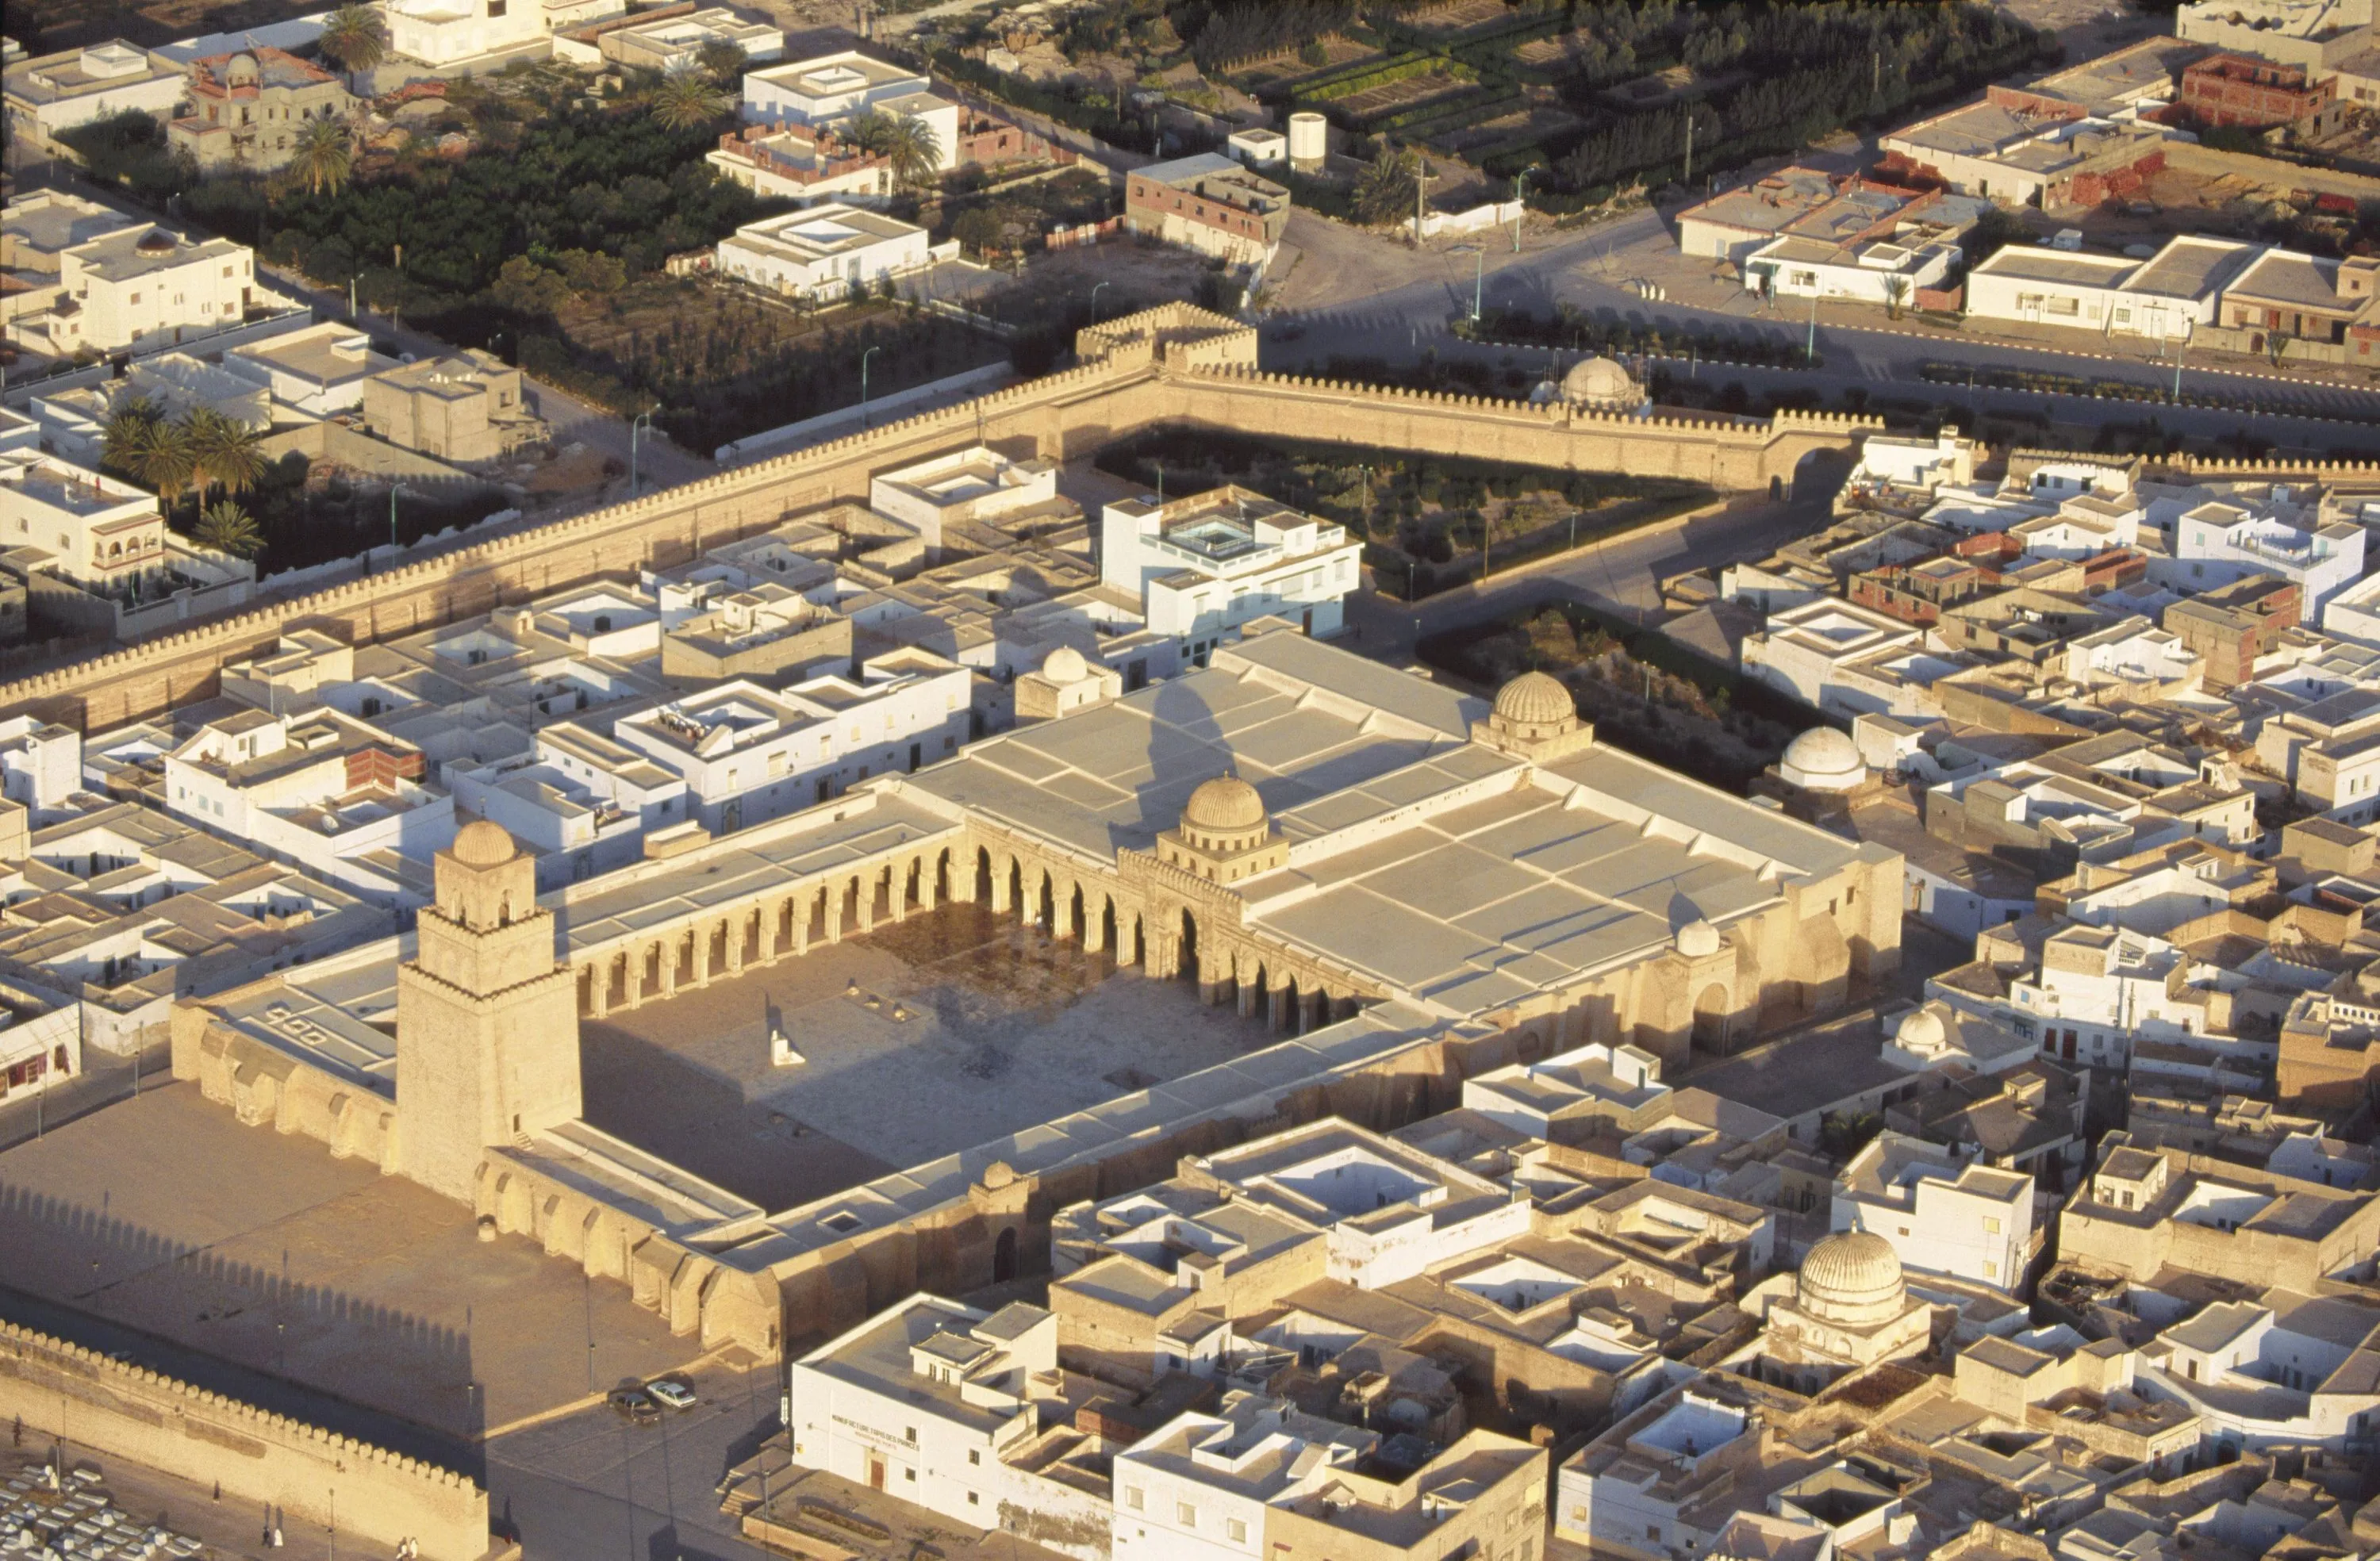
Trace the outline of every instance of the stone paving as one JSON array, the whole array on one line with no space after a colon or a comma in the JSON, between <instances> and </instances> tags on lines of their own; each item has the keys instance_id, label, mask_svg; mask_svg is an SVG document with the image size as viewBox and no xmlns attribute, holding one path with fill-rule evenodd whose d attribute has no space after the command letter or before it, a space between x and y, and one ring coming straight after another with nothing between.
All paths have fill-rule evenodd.
<instances>
[{"instance_id":1,"label":"stone paving","mask_svg":"<svg viewBox=\"0 0 2380 1561\"><path fill-rule=\"evenodd\" d=\"M952 903L776 965L581 1024L589 1120L770 1209L790 1208L898 1168L930 1160L1269 1045L1270 1032L1228 1007L1201 1008L1186 983L1154 981L974 905ZM808 1061L780 1068L769 1060L772 1023Z\"/></svg>"},{"instance_id":2,"label":"stone paving","mask_svg":"<svg viewBox=\"0 0 2380 1561\"><path fill-rule=\"evenodd\" d=\"M672 1338L662 1319L634 1305L625 1285L585 1279L579 1268L517 1237L479 1242L470 1210L363 1162L335 1159L319 1144L249 1128L183 1083L99 1111L0 1156L0 1283L449 1434L468 1435L571 1402L588 1393L591 1318L598 1386L676 1367L700 1352L695 1340Z\"/></svg>"}]
</instances>

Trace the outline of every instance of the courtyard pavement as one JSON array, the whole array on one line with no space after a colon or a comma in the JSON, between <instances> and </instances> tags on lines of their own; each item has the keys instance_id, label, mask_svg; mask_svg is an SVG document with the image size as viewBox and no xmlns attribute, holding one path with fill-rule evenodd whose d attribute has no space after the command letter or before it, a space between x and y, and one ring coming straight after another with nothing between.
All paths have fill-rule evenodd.
<instances>
[{"instance_id":1,"label":"courtyard pavement","mask_svg":"<svg viewBox=\"0 0 2380 1561\"><path fill-rule=\"evenodd\" d=\"M972 1147L1149 1085L1228 1061L1275 1039L1261 1022L1200 1004L1185 983L1155 981L976 905L950 903L796 959L581 1025L589 1120L771 1210L790 1208L898 1168ZM768 1040L774 1022L807 1062L774 1068Z\"/></svg>"}]
</instances>

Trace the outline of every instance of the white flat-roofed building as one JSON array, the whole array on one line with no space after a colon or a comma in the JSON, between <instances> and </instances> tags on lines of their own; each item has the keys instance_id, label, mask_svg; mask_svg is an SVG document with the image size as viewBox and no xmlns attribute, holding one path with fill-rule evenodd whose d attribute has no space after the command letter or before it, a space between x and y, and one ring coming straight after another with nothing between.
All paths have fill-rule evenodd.
<instances>
[{"instance_id":1,"label":"white flat-roofed building","mask_svg":"<svg viewBox=\"0 0 2380 1561\"><path fill-rule=\"evenodd\" d=\"M257 296L251 249L221 237L193 239L152 224L121 230L67 249L61 257L60 298L40 321L26 321L25 330L46 324L50 350L69 353L82 345L103 352L125 347L147 348L181 341L186 333L217 329L238 322ZM13 322L11 335L24 339Z\"/></svg>"},{"instance_id":2,"label":"white flat-roofed building","mask_svg":"<svg viewBox=\"0 0 2380 1561\"><path fill-rule=\"evenodd\" d=\"M174 60L118 39L57 54L12 61L0 70L0 97L5 97L6 129L9 139L54 156L71 154L58 137L60 132L131 110L164 120L186 97L187 80L183 67Z\"/></svg>"},{"instance_id":3,"label":"white flat-roofed building","mask_svg":"<svg viewBox=\"0 0 2380 1561\"><path fill-rule=\"evenodd\" d=\"M892 193L892 178L888 159L866 151L826 126L756 124L722 135L720 146L706 154L706 161L727 177L764 197L782 198L806 203L833 200L863 204L880 204Z\"/></svg>"},{"instance_id":4,"label":"white flat-roofed building","mask_svg":"<svg viewBox=\"0 0 2380 1561\"><path fill-rule=\"evenodd\" d=\"M2166 1329L2143 1349L2141 1385L2152 1397L2179 1402L2201 1417L2202 1445L2225 1456L2278 1447L2320 1447L2366 1460L2380 1450L2380 1314L2349 1296L2312 1296L2273 1288L2255 1301L2216 1301ZM2240 1201L2250 1217L2270 1201L2250 1193Z\"/></svg>"},{"instance_id":5,"label":"white flat-roofed building","mask_svg":"<svg viewBox=\"0 0 2380 1561\"><path fill-rule=\"evenodd\" d=\"M1100 563L1102 584L1140 597L1148 630L1179 641L1184 657L1203 662L1211 648L1257 617L1279 616L1314 635L1331 636L1342 628L1343 597L1357 587L1360 545L1340 526L1316 519L1258 494L1229 485L1160 505L1146 498L1110 503L1102 513Z\"/></svg>"},{"instance_id":6,"label":"white flat-roofed building","mask_svg":"<svg viewBox=\"0 0 2380 1561\"><path fill-rule=\"evenodd\" d=\"M2176 32L2180 39L2299 67L2313 77L2320 76L2374 44L2373 0L2192 0L2176 10Z\"/></svg>"},{"instance_id":7,"label":"white flat-roofed building","mask_svg":"<svg viewBox=\"0 0 2380 1561\"><path fill-rule=\"evenodd\" d=\"M746 121L773 125L841 126L863 112L919 118L931 130L940 151L936 171L946 172L957 165L960 105L931 91L929 77L852 50L746 73L740 114Z\"/></svg>"},{"instance_id":8,"label":"white flat-roofed building","mask_svg":"<svg viewBox=\"0 0 2380 1561\"><path fill-rule=\"evenodd\" d=\"M1234 1390L1212 1411L1185 1412L1115 1455L1111 1555L1118 1561L1248 1561L1252 1558L1345 1555L1375 1561L1436 1561L1442 1556L1518 1555L1536 1543L1525 1514L1537 1515L1545 1496L1544 1453L1524 1443L1488 1432L1473 1430L1410 1473L1378 1459L1384 1434L1305 1413L1283 1399Z\"/></svg>"},{"instance_id":9,"label":"white flat-roofed building","mask_svg":"<svg viewBox=\"0 0 2380 1561\"><path fill-rule=\"evenodd\" d=\"M1033 1512L1042 1505L1028 1493L1038 1482L1003 1460L1038 1435L1042 1404L1064 1411L1054 1314L1039 1307L1014 1301L991 1313L919 1292L788 1364L783 1411L794 1465L822 1470L975 1528L1005 1527L1001 1506L1025 1497Z\"/></svg>"},{"instance_id":10,"label":"white flat-roofed building","mask_svg":"<svg viewBox=\"0 0 2380 1561\"><path fill-rule=\"evenodd\" d=\"M449 793L419 783L427 767L420 750L330 708L317 708L293 717L244 709L207 722L165 757L162 802L173 813L382 904L419 903L427 899L430 860L453 841L457 823Z\"/></svg>"},{"instance_id":11,"label":"white flat-roofed building","mask_svg":"<svg viewBox=\"0 0 2380 1561\"><path fill-rule=\"evenodd\" d=\"M1058 464L1038 458L1018 461L985 445L976 445L924 463L877 475L870 482L869 507L876 513L917 530L930 550L941 548L947 527L965 522L998 522L1057 502Z\"/></svg>"},{"instance_id":12,"label":"white flat-roofed building","mask_svg":"<svg viewBox=\"0 0 2380 1561\"><path fill-rule=\"evenodd\" d=\"M598 40L602 58L629 67L668 72L697 67L702 50L717 42L739 47L748 62L771 62L782 56L785 42L783 29L765 22L750 20L724 7L712 7L676 17L605 30Z\"/></svg>"},{"instance_id":13,"label":"white flat-roofed building","mask_svg":"<svg viewBox=\"0 0 2380 1561\"><path fill-rule=\"evenodd\" d=\"M1762 1418L1754 1405L1720 1398L1710 1385L1697 1384L1670 1391L1567 1458L1557 1470L1553 1521L1556 1536L1596 1554L1635 1561L1666 1561L1677 1554L1698 1554L1711 1537L1694 1520L1699 1511L1731 1487L1738 1476L1756 1469L1764 1433Z\"/></svg>"},{"instance_id":14,"label":"white flat-roofed building","mask_svg":"<svg viewBox=\"0 0 2380 1561\"><path fill-rule=\"evenodd\" d=\"M2224 289L2263 252L2261 246L2192 235L2175 236L2149 260L2099 255L2034 246L2008 245L1971 270L1967 283L1966 310L1971 318L2066 326L2104 334L2135 335L2155 340L2188 341L2199 326L2215 323Z\"/></svg>"},{"instance_id":15,"label":"white flat-roofed building","mask_svg":"<svg viewBox=\"0 0 2380 1561\"><path fill-rule=\"evenodd\" d=\"M34 828L65 816L70 799L82 786L82 736L77 729L24 714L0 719L0 795L24 807Z\"/></svg>"},{"instance_id":16,"label":"white flat-roofed building","mask_svg":"<svg viewBox=\"0 0 2380 1561\"><path fill-rule=\"evenodd\" d=\"M374 374L399 367L398 361L371 351L368 334L334 321L263 341L231 348L224 354L223 369L264 385L276 402L320 417L358 408L362 404L365 381Z\"/></svg>"},{"instance_id":17,"label":"white flat-roofed building","mask_svg":"<svg viewBox=\"0 0 2380 1561\"><path fill-rule=\"evenodd\" d=\"M1930 241L1912 247L1881 238L1842 247L1789 234L1755 249L1742 262L1748 287L1779 297L1839 298L1897 308L1913 304L1917 289L1937 287L1961 255L1956 244Z\"/></svg>"},{"instance_id":18,"label":"white flat-roofed building","mask_svg":"<svg viewBox=\"0 0 2380 1561\"><path fill-rule=\"evenodd\" d=\"M548 19L540 0L382 0L391 54L432 67L451 66L536 43L548 37Z\"/></svg>"},{"instance_id":19,"label":"white flat-roofed building","mask_svg":"<svg viewBox=\"0 0 2380 1561\"><path fill-rule=\"evenodd\" d=\"M849 288L872 286L884 279L922 268L931 261L927 232L923 228L841 202L829 202L747 224L717 245L718 272L773 292L828 299Z\"/></svg>"},{"instance_id":20,"label":"white flat-roofed building","mask_svg":"<svg viewBox=\"0 0 2380 1561\"><path fill-rule=\"evenodd\" d=\"M2152 517L2165 523L2171 538L2169 556L2151 556L2150 579L2187 593L2208 590L2258 573L2275 575L2299 587L2301 617L2315 621L2325 602L2364 577L2367 535L2361 499L2327 496L2321 490L2276 484L2261 494L2235 488L2229 494L2185 508L2168 520L2159 511L2187 502L2190 491L2152 509Z\"/></svg>"},{"instance_id":21,"label":"white flat-roofed building","mask_svg":"<svg viewBox=\"0 0 2380 1561\"><path fill-rule=\"evenodd\" d=\"M1860 1151L1837 1177L1833 1192L1830 1229L1871 1231L1890 1242L1906 1269L1947 1275L2004 1291L2014 1291L2023 1284L2034 1250L2034 1178L1963 1160L1952 1148L1887 1131Z\"/></svg>"},{"instance_id":22,"label":"white flat-roofed building","mask_svg":"<svg viewBox=\"0 0 2380 1561\"><path fill-rule=\"evenodd\" d=\"M1774 615L1763 631L1745 637L1741 653L1743 672L1819 709L1840 708L1829 691L1841 684L1846 668L1866 657L1917 649L1923 639L1923 631L1912 623L1847 601L1828 598L1811 601Z\"/></svg>"},{"instance_id":23,"label":"white flat-roofed building","mask_svg":"<svg viewBox=\"0 0 2380 1561\"><path fill-rule=\"evenodd\" d=\"M33 451L0 454L0 547L40 550L49 569L84 587L113 594L128 593L162 575L168 566L166 529L154 495L101 473L67 464Z\"/></svg>"},{"instance_id":24,"label":"white flat-roofed building","mask_svg":"<svg viewBox=\"0 0 2380 1561\"><path fill-rule=\"evenodd\" d=\"M152 355L133 362L127 370L119 389L119 400L142 399L170 418L185 419L202 406L260 432L273 427L272 396L268 388L182 351Z\"/></svg>"},{"instance_id":25,"label":"white flat-roofed building","mask_svg":"<svg viewBox=\"0 0 2380 1561\"><path fill-rule=\"evenodd\" d=\"M839 674L812 678L778 692L737 679L613 722L613 737L685 781L698 819L714 831L730 831L821 802L872 775L907 773L948 756L967 734L971 673L928 652L905 648L868 661L858 683Z\"/></svg>"}]
</instances>

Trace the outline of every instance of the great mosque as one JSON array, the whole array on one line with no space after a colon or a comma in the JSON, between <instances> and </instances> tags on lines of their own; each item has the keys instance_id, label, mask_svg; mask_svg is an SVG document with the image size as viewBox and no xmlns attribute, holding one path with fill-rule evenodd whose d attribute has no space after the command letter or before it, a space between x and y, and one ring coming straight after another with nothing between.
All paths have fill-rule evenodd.
<instances>
[{"instance_id":1,"label":"great mosque","mask_svg":"<svg viewBox=\"0 0 2380 1561\"><path fill-rule=\"evenodd\" d=\"M1901 861L1599 744L1560 682L1524 673L1488 702L1281 628L1217 649L1208 666L1130 694L1057 657L1040 674L1057 712L909 776L886 776L832 803L538 899L531 863L494 824L470 824L436 863L436 900L413 932L177 1010L175 1069L248 1121L311 1136L469 1204L488 1236L516 1231L633 1289L680 1330L759 1349L862 1315L922 1285L967 1289L1045 1241L1055 1207L1168 1172L1175 1154L1330 1110L1389 1128L1440 1107L1466 1073L1593 1042L1636 1044L1678 1068L1696 1050L1725 1053L1784 1019L1833 1007L1898 965ZM596 1129L580 1118L577 1025L931 910L944 898L980 903L1211 1002L1270 1020L1276 1043L1234 1060L795 1209L763 1210Z\"/></svg>"}]
</instances>

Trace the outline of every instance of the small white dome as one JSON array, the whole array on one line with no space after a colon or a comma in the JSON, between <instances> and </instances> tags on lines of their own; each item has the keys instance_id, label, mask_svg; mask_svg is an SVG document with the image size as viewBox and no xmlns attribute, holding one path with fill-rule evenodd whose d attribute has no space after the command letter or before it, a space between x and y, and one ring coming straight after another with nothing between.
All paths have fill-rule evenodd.
<instances>
[{"instance_id":1,"label":"small white dome","mask_svg":"<svg viewBox=\"0 0 2380 1561\"><path fill-rule=\"evenodd\" d=\"M1806 790L1843 791L1854 787L1866 778L1866 768L1852 738L1833 727L1816 727L1804 732L1792 740L1779 759L1779 768L1785 780Z\"/></svg>"},{"instance_id":2,"label":"small white dome","mask_svg":"<svg viewBox=\"0 0 2380 1561\"><path fill-rule=\"evenodd\" d=\"M1573 696L1562 683L1544 672L1529 671L1515 677L1501 687L1494 699L1493 712L1509 723L1525 727L1552 726L1575 722L1578 708Z\"/></svg>"},{"instance_id":3,"label":"small white dome","mask_svg":"<svg viewBox=\"0 0 2380 1561\"><path fill-rule=\"evenodd\" d=\"M1042 664L1041 672L1045 679L1055 684L1069 684L1081 681L1089 674L1086 659L1074 647L1062 645L1049 654Z\"/></svg>"},{"instance_id":4,"label":"small white dome","mask_svg":"<svg viewBox=\"0 0 2380 1561\"><path fill-rule=\"evenodd\" d=\"M1947 1044L1947 1029L1941 1018L1929 1008L1921 1008L1903 1017L1895 1034L1895 1042L1904 1049L1922 1054L1938 1050Z\"/></svg>"},{"instance_id":5,"label":"small white dome","mask_svg":"<svg viewBox=\"0 0 2380 1561\"><path fill-rule=\"evenodd\" d=\"M1704 959L1718 953L1721 946L1721 936L1706 919L1697 918L1681 927L1675 937L1676 948L1681 954L1690 959Z\"/></svg>"},{"instance_id":6,"label":"small white dome","mask_svg":"<svg viewBox=\"0 0 2380 1561\"><path fill-rule=\"evenodd\" d=\"M1644 400L1644 389L1625 367L1608 357L1594 355L1572 366L1564 375L1561 383L1562 398L1573 404L1616 409L1632 409Z\"/></svg>"}]
</instances>

